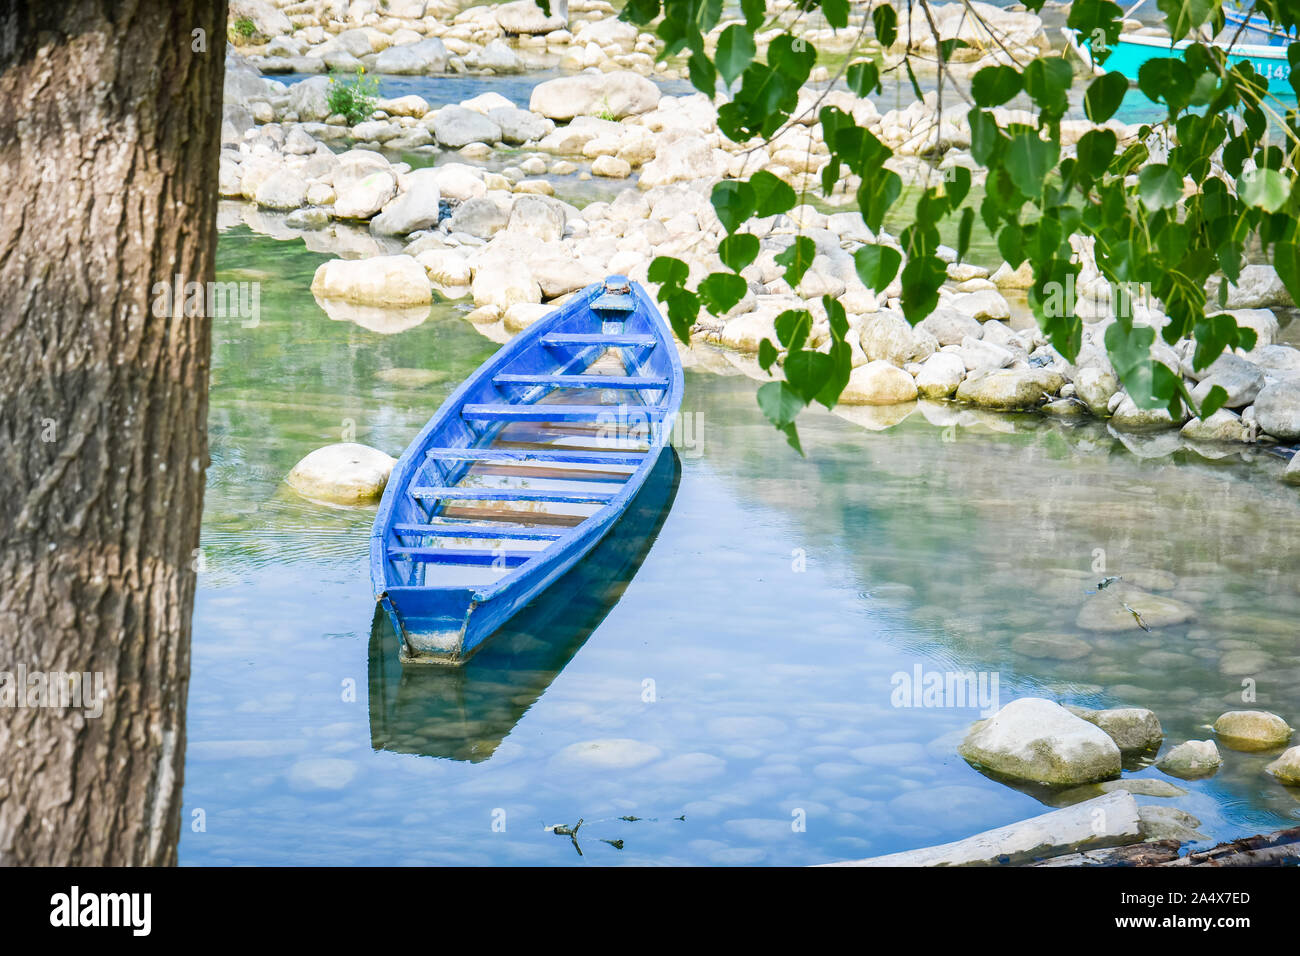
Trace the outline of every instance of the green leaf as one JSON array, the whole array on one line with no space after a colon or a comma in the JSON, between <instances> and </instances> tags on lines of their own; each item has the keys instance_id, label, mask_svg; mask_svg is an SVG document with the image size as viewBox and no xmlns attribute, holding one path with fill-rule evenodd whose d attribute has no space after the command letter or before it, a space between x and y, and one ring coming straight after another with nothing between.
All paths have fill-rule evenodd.
<instances>
[{"instance_id":1,"label":"green leaf","mask_svg":"<svg viewBox=\"0 0 1300 956\"><path fill-rule=\"evenodd\" d=\"M1228 394L1222 386L1216 384L1212 386L1205 398L1201 402L1199 418L1205 419L1221 408L1228 398Z\"/></svg>"},{"instance_id":2,"label":"green leaf","mask_svg":"<svg viewBox=\"0 0 1300 956\"><path fill-rule=\"evenodd\" d=\"M660 0L628 0L621 14L620 19L642 25L648 24L660 14Z\"/></svg>"},{"instance_id":3,"label":"green leaf","mask_svg":"<svg viewBox=\"0 0 1300 956\"><path fill-rule=\"evenodd\" d=\"M724 180L715 185L711 193L711 202L720 221L728 233L732 233L755 213L756 201L755 191L751 183L735 180Z\"/></svg>"},{"instance_id":4,"label":"green leaf","mask_svg":"<svg viewBox=\"0 0 1300 956\"><path fill-rule=\"evenodd\" d=\"M924 95L914 71L909 57L904 59L903 63L914 94L918 100L924 100Z\"/></svg>"},{"instance_id":5,"label":"green leaf","mask_svg":"<svg viewBox=\"0 0 1300 956\"><path fill-rule=\"evenodd\" d=\"M1154 164L1144 167L1140 172L1138 178L1138 192L1144 204L1153 210L1173 208L1183 196L1183 177L1166 164Z\"/></svg>"},{"instance_id":6,"label":"green leaf","mask_svg":"<svg viewBox=\"0 0 1300 956\"><path fill-rule=\"evenodd\" d=\"M717 94L717 71L713 63L708 57L703 50L697 50L690 57L687 62L689 78L694 87L711 98Z\"/></svg>"},{"instance_id":7,"label":"green leaf","mask_svg":"<svg viewBox=\"0 0 1300 956\"><path fill-rule=\"evenodd\" d=\"M984 166L990 166L1000 144L1004 141L1000 130L992 114L982 110L972 110L968 114L968 122L971 129L971 153L976 162Z\"/></svg>"},{"instance_id":8,"label":"green leaf","mask_svg":"<svg viewBox=\"0 0 1300 956\"><path fill-rule=\"evenodd\" d=\"M747 26L752 30L760 26L764 22L766 15L766 0L741 0L740 5Z\"/></svg>"},{"instance_id":9,"label":"green leaf","mask_svg":"<svg viewBox=\"0 0 1300 956\"><path fill-rule=\"evenodd\" d=\"M783 277L792 289L796 289L810 266L815 255L816 247L812 239L806 236L797 236L794 241L787 249L776 255L775 260L778 264L784 267Z\"/></svg>"},{"instance_id":10,"label":"green leaf","mask_svg":"<svg viewBox=\"0 0 1300 956\"><path fill-rule=\"evenodd\" d=\"M740 302L748 290L748 284L745 279L734 273L719 272L708 275L700 284L698 293L704 305L710 313L716 316L724 315Z\"/></svg>"},{"instance_id":11,"label":"green leaf","mask_svg":"<svg viewBox=\"0 0 1300 956\"><path fill-rule=\"evenodd\" d=\"M945 179L944 196L947 201L949 209L955 211L961 204L968 194L971 186L972 178L970 169L964 166L959 165L951 167L948 171L949 178Z\"/></svg>"},{"instance_id":12,"label":"green leaf","mask_svg":"<svg viewBox=\"0 0 1300 956\"><path fill-rule=\"evenodd\" d=\"M827 313L828 321L834 341L843 341L849 330L847 314L842 304L830 295L822 295L823 306Z\"/></svg>"},{"instance_id":13,"label":"green leaf","mask_svg":"<svg viewBox=\"0 0 1300 956\"><path fill-rule=\"evenodd\" d=\"M959 222L956 249L958 263L963 260L969 248L975 215L975 208L967 206L963 211Z\"/></svg>"},{"instance_id":14,"label":"green leaf","mask_svg":"<svg viewBox=\"0 0 1300 956\"><path fill-rule=\"evenodd\" d=\"M666 287L660 291L660 299L666 303L669 321L678 339L684 343L689 343L691 329L698 317L700 306L699 296L677 286L665 295Z\"/></svg>"},{"instance_id":15,"label":"green leaf","mask_svg":"<svg viewBox=\"0 0 1300 956\"><path fill-rule=\"evenodd\" d=\"M783 368L787 380L805 403L811 403L826 385L834 369L834 363L829 354L812 350L791 351L787 356Z\"/></svg>"},{"instance_id":16,"label":"green leaf","mask_svg":"<svg viewBox=\"0 0 1300 956\"><path fill-rule=\"evenodd\" d=\"M1087 118L1095 123L1102 123L1110 119L1116 113L1129 89L1129 79L1120 72L1109 72L1097 78L1089 85L1084 97L1084 107Z\"/></svg>"},{"instance_id":17,"label":"green leaf","mask_svg":"<svg viewBox=\"0 0 1300 956\"><path fill-rule=\"evenodd\" d=\"M719 256L725 265L738 273L755 260L760 250L760 242L756 236L746 233L735 233L724 238L719 246Z\"/></svg>"},{"instance_id":18,"label":"green leaf","mask_svg":"<svg viewBox=\"0 0 1300 956\"><path fill-rule=\"evenodd\" d=\"M1281 172L1268 168L1261 168L1244 172L1240 179L1242 186L1240 194L1242 200L1249 206L1262 208L1271 213L1277 212L1286 202L1290 194L1290 183Z\"/></svg>"},{"instance_id":19,"label":"green leaf","mask_svg":"<svg viewBox=\"0 0 1300 956\"><path fill-rule=\"evenodd\" d=\"M1025 131L1012 135L1006 151L1005 166L1012 182L1023 195L1032 199L1041 195L1045 178L1055 165L1059 156L1059 150L1056 143L1042 140L1036 131Z\"/></svg>"},{"instance_id":20,"label":"green leaf","mask_svg":"<svg viewBox=\"0 0 1300 956\"><path fill-rule=\"evenodd\" d=\"M775 345L769 339L765 338L759 343L758 358L760 366L766 371L770 371L772 365L776 362L779 353Z\"/></svg>"},{"instance_id":21,"label":"green leaf","mask_svg":"<svg viewBox=\"0 0 1300 956\"><path fill-rule=\"evenodd\" d=\"M901 252L890 246L872 244L863 246L853 253L856 271L866 287L876 293L884 291L894 279L902 262Z\"/></svg>"},{"instance_id":22,"label":"green leaf","mask_svg":"<svg viewBox=\"0 0 1300 956\"><path fill-rule=\"evenodd\" d=\"M851 64L846 71L846 81L850 90L859 97L865 98L871 93L880 90L879 70L875 63L868 61Z\"/></svg>"},{"instance_id":23,"label":"green leaf","mask_svg":"<svg viewBox=\"0 0 1300 956\"><path fill-rule=\"evenodd\" d=\"M1108 129L1088 131L1077 143L1077 153L1078 165L1085 174L1094 179L1103 176L1112 161L1117 144L1117 138L1114 132Z\"/></svg>"},{"instance_id":24,"label":"green leaf","mask_svg":"<svg viewBox=\"0 0 1300 956\"><path fill-rule=\"evenodd\" d=\"M765 170L761 170L750 177L749 184L753 188L755 199L755 215L762 218L786 212L794 207L798 201L797 196L792 188L773 174Z\"/></svg>"},{"instance_id":25,"label":"green leaf","mask_svg":"<svg viewBox=\"0 0 1300 956\"><path fill-rule=\"evenodd\" d=\"M902 192L902 181L900 176L891 170L881 170L868 179L864 179L858 193L859 209L868 228L874 233L879 232L885 215Z\"/></svg>"},{"instance_id":26,"label":"green leaf","mask_svg":"<svg viewBox=\"0 0 1300 956\"><path fill-rule=\"evenodd\" d=\"M905 317L911 325L915 325L934 311L938 304L938 291L946 279L946 263L934 256L915 256L908 261L902 272L902 292L900 303Z\"/></svg>"},{"instance_id":27,"label":"green leaf","mask_svg":"<svg viewBox=\"0 0 1300 956\"><path fill-rule=\"evenodd\" d=\"M1023 78L1025 90L1040 108L1046 120L1057 119L1063 116L1068 106L1067 93L1073 80L1073 71L1069 62L1059 57L1040 57L1033 60L1025 67Z\"/></svg>"},{"instance_id":28,"label":"green leaf","mask_svg":"<svg viewBox=\"0 0 1300 956\"><path fill-rule=\"evenodd\" d=\"M1094 53L1100 54L1114 44L1118 38L1122 27L1123 10L1110 0L1074 0L1070 5L1067 21L1067 27L1078 32L1084 40L1091 41Z\"/></svg>"},{"instance_id":29,"label":"green leaf","mask_svg":"<svg viewBox=\"0 0 1300 956\"><path fill-rule=\"evenodd\" d=\"M1290 295L1293 302L1300 302L1300 244L1290 241L1274 243L1273 252L1273 265L1280 279Z\"/></svg>"},{"instance_id":30,"label":"green leaf","mask_svg":"<svg viewBox=\"0 0 1300 956\"><path fill-rule=\"evenodd\" d=\"M1145 144L1138 142L1126 148L1124 152L1113 161L1110 167L1109 172L1117 176L1126 176L1135 168L1146 161L1149 157L1149 152Z\"/></svg>"},{"instance_id":31,"label":"green leaf","mask_svg":"<svg viewBox=\"0 0 1300 956\"><path fill-rule=\"evenodd\" d=\"M1016 96L1024 88L1020 72L1012 67L999 65L986 67L978 71L972 79L971 94L977 106L987 108L1001 105Z\"/></svg>"},{"instance_id":32,"label":"green leaf","mask_svg":"<svg viewBox=\"0 0 1300 956\"><path fill-rule=\"evenodd\" d=\"M652 260L647 272L647 278L650 283L659 284L666 287L677 287L684 286L689 277L689 268L686 263L676 258L665 256L660 256ZM663 300L663 289L659 297Z\"/></svg>"},{"instance_id":33,"label":"green leaf","mask_svg":"<svg viewBox=\"0 0 1300 956\"><path fill-rule=\"evenodd\" d=\"M828 24L835 29L841 29L847 26L849 14L849 0L822 0L821 7Z\"/></svg>"},{"instance_id":34,"label":"green leaf","mask_svg":"<svg viewBox=\"0 0 1300 956\"><path fill-rule=\"evenodd\" d=\"M1197 29L1207 21L1214 10L1221 4L1223 0L1157 0L1157 6L1165 15L1166 22L1172 41L1176 42Z\"/></svg>"},{"instance_id":35,"label":"green leaf","mask_svg":"<svg viewBox=\"0 0 1300 956\"><path fill-rule=\"evenodd\" d=\"M812 324L812 318L808 310L786 310L778 315L774 321L774 326L781 344L788 350L798 350L806 340Z\"/></svg>"},{"instance_id":36,"label":"green leaf","mask_svg":"<svg viewBox=\"0 0 1300 956\"><path fill-rule=\"evenodd\" d=\"M794 421L798 414L807 404L786 381L765 383L757 390L757 400L760 408L771 423L786 435L787 441L799 454L803 454Z\"/></svg>"},{"instance_id":37,"label":"green leaf","mask_svg":"<svg viewBox=\"0 0 1300 956\"><path fill-rule=\"evenodd\" d=\"M788 80L796 89L806 82L816 60L816 48L806 40L787 33L775 38L769 45L767 51L767 64Z\"/></svg>"},{"instance_id":38,"label":"green leaf","mask_svg":"<svg viewBox=\"0 0 1300 956\"><path fill-rule=\"evenodd\" d=\"M892 46L897 38L897 15L893 7L887 4L875 6L872 12L872 21L876 37L882 46L887 48Z\"/></svg>"},{"instance_id":39,"label":"green leaf","mask_svg":"<svg viewBox=\"0 0 1300 956\"><path fill-rule=\"evenodd\" d=\"M1182 60L1169 57L1158 57L1143 63L1138 72L1138 87L1153 102L1158 102L1163 99L1168 106L1171 114L1179 112L1187 103L1194 88L1194 82L1189 68Z\"/></svg>"},{"instance_id":40,"label":"green leaf","mask_svg":"<svg viewBox=\"0 0 1300 956\"><path fill-rule=\"evenodd\" d=\"M756 51L753 35L746 27L740 24L732 24L725 29L719 38L715 58L717 69L728 89L741 74L754 58Z\"/></svg>"}]
</instances>

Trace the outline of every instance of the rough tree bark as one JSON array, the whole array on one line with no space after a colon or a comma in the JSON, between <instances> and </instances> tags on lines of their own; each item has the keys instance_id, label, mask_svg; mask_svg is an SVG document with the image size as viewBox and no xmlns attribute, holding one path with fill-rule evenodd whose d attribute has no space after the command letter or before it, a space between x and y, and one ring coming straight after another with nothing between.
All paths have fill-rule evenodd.
<instances>
[{"instance_id":1,"label":"rough tree bark","mask_svg":"<svg viewBox=\"0 0 1300 956\"><path fill-rule=\"evenodd\" d=\"M174 864L179 835L191 616L205 467L210 328L202 315L154 315L155 283L213 279L216 195L225 45L226 0L0 0L0 289L0 672L56 672L103 672L103 716L87 718L79 708L0 706L0 862L8 864Z\"/></svg>"}]
</instances>

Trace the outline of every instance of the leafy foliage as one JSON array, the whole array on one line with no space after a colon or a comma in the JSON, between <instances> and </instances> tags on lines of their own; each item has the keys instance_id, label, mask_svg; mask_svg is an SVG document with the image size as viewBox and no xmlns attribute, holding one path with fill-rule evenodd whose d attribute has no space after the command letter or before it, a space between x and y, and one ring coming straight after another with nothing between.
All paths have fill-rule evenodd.
<instances>
[{"instance_id":1,"label":"leafy foliage","mask_svg":"<svg viewBox=\"0 0 1300 956\"><path fill-rule=\"evenodd\" d=\"M973 160L988 171L981 199L971 199L969 170L949 171L942 184L921 190L910 224L899 232L898 246L878 242L862 246L853 257L858 276L876 292L889 289L912 324L929 315L946 280L945 262L938 255L940 223L955 223L958 256L966 255L977 218L1012 268L1028 262L1033 271L1030 305L1054 349L1074 361L1082 344L1082 324L1071 308L1061 308L1061 288L1072 288L1080 269L1070 237L1090 240L1101 275L1115 290L1116 319L1105 331L1105 347L1124 387L1141 407L1167 407L1178 415L1184 402L1196 410L1181 376L1151 358L1157 330L1136 320L1128 289L1141 288L1158 301L1167 319L1160 333L1169 344L1191 336L1194 367L1203 369L1227 349L1254 347L1255 335L1227 314L1206 315L1223 303L1228 282L1239 278L1247 248L1261 248L1290 294L1300 302L1299 212L1294 159L1300 146L1300 120L1269 92L1269 82L1246 61L1230 65L1222 49L1199 41L1144 63L1137 77L1137 89L1165 112L1123 148L1113 128L1093 128L1076 141L1063 141L1061 129L1076 71L1061 54L986 67L964 82ZM622 17L644 25L656 20L666 56L687 55L692 84L712 97L720 76L730 95L718 108L719 129L735 142L758 144L790 125L798 108L798 95L819 57L815 45L787 30L774 31L763 0L741 0L742 21L727 24L710 59L704 37L721 22L723 6L718 0L629 0ZM702 277L694 292L688 289L689 270L676 259L656 258L649 279L660 285L674 331L685 340L702 306L715 315L725 313L743 298L746 281L738 274L757 259L763 244L746 230L746 223L790 210L804 198L783 181L763 170L747 179L722 181L712 192L713 205L728 235L717 252L729 271ZM762 386L757 401L767 418L799 449L795 418L812 402L833 406L848 381L851 360L842 305L823 296L820 311L792 310L776 318L776 339L759 346L759 364L771 374L779 363L785 376ZM851 174L858 182L856 201L867 227L877 234L903 194L901 177L885 165L893 151L846 112L828 105L817 112L829 154L819 185L827 196ZM862 22L858 41L872 32L886 52L862 56L855 45L840 73L848 89L861 98L877 91L886 72L906 77L921 97L917 69L932 68L911 46L900 49L917 23L901 30L892 5L875 0ZM1123 11L1113 0L1073 0L1066 23L1103 64L1121 32ZM1222 0L1156 0L1175 41L1204 27L1223 29ZM1095 124L1107 123L1131 94L1129 81L1119 71L1086 81L1082 111ZM775 257L791 287L799 286L816 253L815 243L801 234ZM848 0L799 0L800 11L819 10L834 29L856 30ZM1300 0L1258 0L1254 9L1284 31L1300 22ZM962 42L934 35L941 89L962 86L945 62ZM1036 122L998 122L1005 103L1032 103ZM1290 85L1300 93L1300 42L1289 46ZM1222 389L1212 389L1198 410L1207 415L1223 404ZM1269 125L1284 135L1282 148L1266 140ZM1220 303L1209 303L1206 290L1218 283ZM910 0L928 15L928 0Z\"/></svg>"},{"instance_id":2,"label":"leafy foliage","mask_svg":"<svg viewBox=\"0 0 1300 956\"><path fill-rule=\"evenodd\" d=\"M364 67L358 67L353 80L340 83L331 76L327 101L330 111L344 116L350 125L355 125L369 118L375 108L379 90L378 78L364 76Z\"/></svg>"}]
</instances>

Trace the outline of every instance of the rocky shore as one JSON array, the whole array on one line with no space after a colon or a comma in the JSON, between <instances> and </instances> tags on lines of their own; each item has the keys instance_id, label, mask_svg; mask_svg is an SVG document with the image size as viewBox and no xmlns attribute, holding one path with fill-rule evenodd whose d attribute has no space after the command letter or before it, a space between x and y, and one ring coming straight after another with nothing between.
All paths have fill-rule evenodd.
<instances>
[{"instance_id":1,"label":"rocky shore","mask_svg":"<svg viewBox=\"0 0 1300 956\"><path fill-rule=\"evenodd\" d=\"M521 330L578 289L612 272L645 282L652 258L671 254L689 263L692 283L723 266L716 253L724 231L708 200L714 183L766 169L811 197L828 154L813 105L837 104L896 151L889 164L909 183L935 182L955 165L972 167L964 105L946 101L941 114L933 95L887 112L813 77L795 121L771 143L731 143L717 130L717 104L702 94L664 95L654 80L676 69L654 59L656 38L616 19L605 0L577 0L547 17L529 1L460 10L447 3L315 0L279 5L263 1L232 4L231 23L252 20L256 32L228 67L220 174L221 196L246 204L236 215L255 227L338 257L321 266L311 287L328 314L383 331L398 331L422 321L434 296L464 301L477 328L500 340ZM1227 291L1227 311L1258 334L1256 346L1194 371L1191 340L1155 346L1156 359L1182 376L1197 398L1219 384L1229 395L1224 407L1203 421L1140 408L1121 388L1102 344L1116 297L1098 273L1087 240L1072 240L1082 270L1068 305L1084 320L1083 349L1070 363L1047 344L1023 305L1029 270L997 262L959 262L949 249L948 279L936 311L913 328L900 313L898 281L878 295L865 288L851 254L865 243L898 244L890 234L873 235L850 204L858 183L846 175L835 195L746 227L760 237L761 255L743 271L750 290L723 318L702 317L692 339L744 355L754 354L784 309L809 308L815 319L811 343L830 342L821 295L835 296L848 312L855 367L841 403L862 407L872 427L885 427L920 409L935 421L934 404L1104 420L1135 452L1155 454L1186 446L1214 459L1244 445L1288 446L1300 439L1300 350L1281 343L1278 310L1293 306L1271 266L1250 265ZM510 73L544 68L576 71L533 84L526 108L493 91L437 107L414 93L378 101L370 115L354 125L329 107L332 77L321 75L286 84L264 74L346 72L357 66L381 74ZM1021 49L1049 48L1037 16L976 4ZM775 259L799 234L814 240L817 257L797 288L789 288ZM607 182L608 201L565 202L592 179ZM1157 302L1137 303L1134 321L1160 327L1165 320ZM1066 153L1093 124L1075 120L1061 124ZM1136 141L1140 128L1111 120L1121 144ZM1003 123L1028 118L1012 110L997 110ZM755 361L738 364L755 377L766 378ZM960 4L938 7L944 24ZM1300 460L1285 478L1300 483ZM969 29L958 17L946 30Z\"/></svg>"}]
</instances>

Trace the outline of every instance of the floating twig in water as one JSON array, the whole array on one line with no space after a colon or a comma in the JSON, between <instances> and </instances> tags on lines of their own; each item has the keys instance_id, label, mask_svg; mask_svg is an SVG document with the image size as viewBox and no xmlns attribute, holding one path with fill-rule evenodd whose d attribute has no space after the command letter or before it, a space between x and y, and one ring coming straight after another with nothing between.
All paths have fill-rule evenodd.
<instances>
[{"instance_id":1,"label":"floating twig in water","mask_svg":"<svg viewBox=\"0 0 1300 956\"><path fill-rule=\"evenodd\" d=\"M1123 603L1123 607L1131 614L1139 626L1146 632L1150 632L1151 628L1147 625L1139 611L1135 609L1126 603Z\"/></svg>"},{"instance_id":2,"label":"floating twig in water","mask_svg":"<svg viewBox=\"0 0 1300 956\"><path fill-rule=\"evenodd\" d=\"M1108 576L1098 583L1098 590L1104 590L1112 584L1121 580L1121 576Z\"/></svg>"},{"instance_id":3,"label":"floating twig in water","mask_svg":"<svg viewBox=\"0 0 1300 956\"><path fill-rule=\"evenodd\" d=\"M557 835L568 836L579 856L584 856L576 838L577 832L583 824L584 820L580 818L578 822L571 827L564 825L556 825L547 828Z\"/></svg>"}]
</instances>

